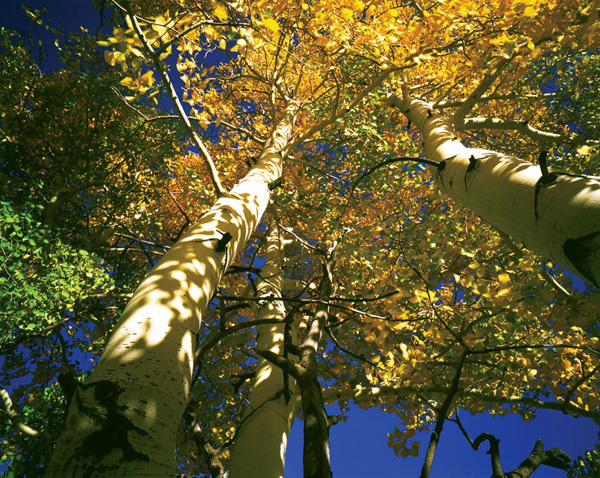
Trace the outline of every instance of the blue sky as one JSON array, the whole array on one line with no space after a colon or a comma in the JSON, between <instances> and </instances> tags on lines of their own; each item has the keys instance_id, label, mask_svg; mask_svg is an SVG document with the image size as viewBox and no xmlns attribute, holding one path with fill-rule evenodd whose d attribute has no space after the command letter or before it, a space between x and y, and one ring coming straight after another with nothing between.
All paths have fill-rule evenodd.
<instances>
[{"instance_id":1,"label":"blue sky","mask_svg":"<svg viewBox=\"0 0 600 478\"><path fill-rule=\"evenodd\" d=\"M396 416L373 409L364 410L352 405L347 423L341 422L331 427L331 459L333 476L351 478L375 476L381 478L418 477L422 466L424 453L429 441L429 434L424 432L414 436L422 443L419 457L398 458L387 444L387 433L393 432L395 424L400 428L400 423ZM559 412L542 410L538 414L538 418L528 423L513 415L499 418L483 414L472 416L463 410L460 419L472 438L484 432L490 432L500 439L500 456L504 472L512 470L522 462L532 450L537 439L542 438L547 449L554 447L561 448L575 458L587 447L593 446L598 436L598 428L591 420L583 418L575 419ZM485 442L477 452L472 449L455 424L447 422L439 443L431 473L430 478L486 478L491 476L490 456L486 453L489 447ZM286 460L286 478L302 478L302 422L297 419L293 428ZM537 470L532 478L565 478L566 472L545 466Z\"/></svg>"},{"instance_id":2,"label":"blue sky","mask_svg":"<svg viewBox=\"0 0 600 478\"><path fill-rule=\"evenodd\" d=\"M387 433L393 432L395 424L401 428L398 417L375 410L362 410L353 405L346 423L341 422L331 428L332 464L333 476L350 478L367 476L390 477L418 477L429 438L428 433L422 433L415 438L421 442L421 452L418 458L397 458L387 444ZM598 427L591 420L583 418L575 419L557 412L539 411L538 418L527 424L517 417L494 418L484 414L470 417L465 411L461 419L473 438L483 432L489 432L500 438L501 461L506 472L513 469L531 452L536 439L543 438L546 448L558 447L568 452L574 458L583 453L586 448L592 448L598 437ZM484 478L492 475L486 443L478 452L473 451L454 423L446 423L434 462L431 478L473 477ZM82 24L95 31L99 24L99 18L87 0L3 0L1 8L0 25L22 31L30 25L20 6L21 2L35 8L47 7L49 11L49 17L67 31L76 31ZM302 421L296 420L288 448L286 478L302 477ZM537 472L533 477L563 478L567 475L562 471L546 467ZM37 27L40 33L44 31L43 27Z\"/></svg>"}]
</instances>

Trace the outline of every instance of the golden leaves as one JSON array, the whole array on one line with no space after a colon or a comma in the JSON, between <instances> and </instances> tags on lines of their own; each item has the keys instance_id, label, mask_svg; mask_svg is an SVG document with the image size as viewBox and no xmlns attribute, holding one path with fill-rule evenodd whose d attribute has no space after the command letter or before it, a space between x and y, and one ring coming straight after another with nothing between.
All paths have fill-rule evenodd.
<instances>
[{"instance_id":1,"label":"golden leaves","mask_svg":"<svg viewBox=\"0 0 600 478\"><path fill-rule=\"evenodd\" d=\"M222 6L218 6L213 12L213 13L218 19L222 21L227 20L228 16L228 14L226 10Z\"/></svg>"},{"instance_id":2,"label":"golden leaves","mask_svg":"<svg viewBox=\"0 0 600 478\"><path fill-rule=\"evenodd\" d=\"M271 18L263 18L262 21L263 25L273 33L277 33L279 30L279 25L276 20L275 20Z\"/></svg>"},{"instance_id":3,"label":"golden leaves","mask_svg":"<svg viewBox=\"0 0 600 478\"><path fill-rule=\"evenodd\" d=\"M394 432L388 435L388 445L393 449L395 454L404 458L411 456L417 457L419 453L419 441L412 441L409 448L409 440L415 436L415 427L406 428L404 431L400 431L395 425Z\"/></svg>"},{"instance_id":4,"label":"golden leaves","mask_svg":"<svg viewBox=\"0 0 600 478\"><path fill-rule=\"evenodd\" d=\"M345 20L349 20L353 17L354 11L348 8L343 8L340 13L340 16Z\"/></svg>"}]
</instances>

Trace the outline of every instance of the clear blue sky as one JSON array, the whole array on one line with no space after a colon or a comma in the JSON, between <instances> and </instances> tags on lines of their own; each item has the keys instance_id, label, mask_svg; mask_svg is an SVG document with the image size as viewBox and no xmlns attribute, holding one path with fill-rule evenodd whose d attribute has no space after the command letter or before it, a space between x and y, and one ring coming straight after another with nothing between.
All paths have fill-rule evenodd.
<instances>
[{"instance_id":1,"label":"clear blue sky","mask_svg":"<svg viewBox=\"0 0 600 478\"><path fill-rule=\"evenodd\" d=\"M398 417L375 410L363 410L352 406L347 423L341 422L331 428L332 469L335 477L418 477L429 438L429 434L423 433L414 438L421 442L421 452L418 458L411 457L404 459L396 456L387 445L387 433L394 431L394 424L401 428ZM500 449L503 468L507 472L517 466L531 451L537 438L543 439L547 448L560 447L575 458L586 449L593 448L598 436L598 427L591 420L583 418L574 419L559 412L539 411L537 419L527 424L517 417L494 418L487 415L471 416L463 412L462 421L472 438L483 432L489 432L500 438ZM485 478L491 476L490 458L486 453L488 446L485 442L478 452L473 451L454 423L447 423L441 438L430 478ZM0 8L0 25L22 31L29 28L30 24L20 7L21 2L33 8L47 7L51 18L67 31L77 31L82 24L95 33L100 20L88 0L2 0ZM302 421L296 420L289 443L286 471L286 478L302 478ZM532 476L542 478L565 478L565 472L544 466ZM44 34L44 27L37 27L40 34ZM331 407L331 414L337 414L335 407Z\"/></svg>"}]
</instances>

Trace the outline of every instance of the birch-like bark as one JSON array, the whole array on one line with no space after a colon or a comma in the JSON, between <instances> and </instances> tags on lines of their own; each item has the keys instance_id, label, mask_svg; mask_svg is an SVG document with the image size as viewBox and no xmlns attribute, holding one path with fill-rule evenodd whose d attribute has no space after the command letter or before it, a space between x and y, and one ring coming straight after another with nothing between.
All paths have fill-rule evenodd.
<instances>
[{"instance_id":1,"label":"birch-like bark","mask_svg":"<svg viewBox=\"0 0 600 478\"><path fill-rule=\"evenodd\" d=\"M295 380L281 369L259 355L256 368L256 374L242 424L236 435L228 467L228 478L283 478L287 443L293 421L295 417L293 396L295 389ZM286 326L284 321L286 313L283 301L266 301L263 305L254 302L253 312L256 319L280 319L280 324L261 325L257 327L257 348L279 355L284 353L285 330ZM283 297L284 279L282 268L283 258L282 240L277 227L273 225L269 234L264 265L261 270L262 279L257 286L257 297Z\"/></svg>"},{"instance_id":2,"label":"birch-like bark","mask_svg":"<svg viewBox=\"0 0 600 478\"><path fill-rule=\"evenodd\" d=\"M467 148L456 138L451 120L447 117L436 112L430 104L411 97L406 90L402 95L392 94L387 97L387 104L401 110L423 135L426 157L440 165L431 172L441 190L457 202L468 208L501 231L511 236L536 253L561 265L581 278L596 286L600 285L600 178L579 176L555 172L544 174L539 166L524 160L488 150Z\"/></svg>"},{"instance_id":3,"label":"birch-like bark","mask_svg":"<svg viewBox=\"0 0 600 478\"><path fill-rule=\"evenodd\" d=\"M203 312L214 294L221 277L236 255L242 250L266 208L270 195L269 184L282 176L282 158L289 147L294 119L300 103L292 99L283 113L257 163L231 191L221 196L214 205L165 255L139 286L126 308L93 372L85 382L77 386L70 403L64 429L52 458L48 477L171 477L174 471L175 440L181 417L189 400L195 346Z\"/></svg>"},{"instance_id":4,"label":"birch-like bark","mask_svg":"<svg viewBox=\"0 0 600 478\"><path fill-rule=\"evenodd\" d=\"M329 434L329 419L324 404L320 383L318 377L316 352L328 319L328 303L333 290L332 279L332 270L337 242L336 240L328 252L328 259L323 268L324 274L321 282L319 298L321 302L317 307L306 340L299 349L300 355L298 363L293 363L288 359L267 350L256 349L259 354L294 377L298 383L300 390L302 410L304 417L304 423L303 474L304 478L331 478Z\"/></svg>"}]
</instances>

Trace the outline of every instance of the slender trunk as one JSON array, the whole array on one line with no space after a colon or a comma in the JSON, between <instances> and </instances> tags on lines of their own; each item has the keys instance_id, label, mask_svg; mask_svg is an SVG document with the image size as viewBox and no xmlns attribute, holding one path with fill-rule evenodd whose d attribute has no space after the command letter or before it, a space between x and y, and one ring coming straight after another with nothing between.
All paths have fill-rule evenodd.
<instances>
[{"instance_id":1,"label":"slender trunk","mask_svg":"<svg viewBox=\"0 0 600 478\"><path fill-rule=\"evenodd\" d=\"M292 396L295 389L295 380L280 368L259 356L256 368L256 374L243 421L236 436L228 466L228 478L283 478L287 442L292 424L295 417ZM254 314L257 319L280 319L280 324L261 325L257 327L257 348L279 355L284 354L285 327L285 307L283 301L268 301L263 305L257 305ZM257 297L282 296L283 282L282 262L283 258L282 243L277 227L273 225L269 234L264 266L261 270L261 281L257 287Z\"/></svg>"},{"instance_id":2,"label":"slender trunk","mask_svg":"<svg viewBox=\"0 0 600 478\"><path fill-rule=\"evenodd\" d=\"M329 302L333 291L332 269L337 245L337 240L330 249L327 261L323 267L323 276L320 286L320 293L319 298L323 303L317 306L309 331L308 336L301 350L300 363L296 366L297 372L297 378L301 393L304 422L304 441L303 454L304 478L332 478L330 459L329 421L322 395L321 385L318 379L317 360L317 351L329 317L329 308L325 303Z\"/></svg>"},{"instance_id":3,"label":"slender trunk","mask_svg":"<svg viewBox=\"0 0 600 478\"><path fill-rule=\"evenodd\" d=\"M169 477L173 475L175 440L180 420L189 398L195 345L202 315L214 293L222 275L233 259L243 248L267 206L270 194L268 184L281 177L282 153L288 147L298 102L292 100L282 116L258 162L230 192L221 196L214 205L165 255L139 286L126 308L93 372L85 382L77 386L71 397L64 429L52 458L48 477L134 477Z\"/></svg>"},{"instance_id":4,"label":"slender trunk","mask_svg":"<svg viewBox=\"0 0 600 478\"><path fill-rule=\"evenodd\" d=\"M293 376L297 381L300 389L302 409L304 417L304 424L303 477L308 478L331 478L329 435L329 419L325 409L320 383L318 377L316 352L328 319L328 304L332 291L332 282L331 269L334 258L334 252L337 242L330 248L328 261L324 266L324 276L321 283L319 299L323 302L317 306L306 340L300 349L300 362L293 362L287 358L267 350L257 349L257 353Z\"/></svg>"},{"instance_id":5,"label":"slender trunk","mask_svg":"<svg viewBox=\"0 0 600 478\"><path fill-rule=\"evenodd\" d=\"M430 104L410 97L406 91L402 96L393 94L388 97L388 104L400 109L406 116L423 134L425 151L428 158L440 165L432 173L442 191L456 201L474 212L501 231L511 236L534 252L563 266L581 278L596 286L600 285L600 180L595 177L586 177L556 172L546 172L539 166L527 161L488 150L468 148L457 140L450 119L436 112Z\"/></svg>"}]
</instances>

